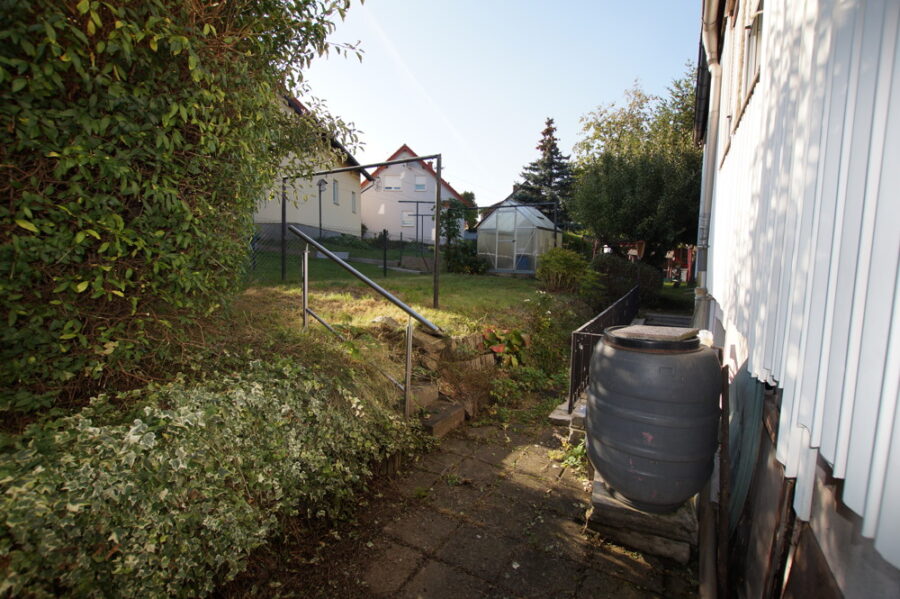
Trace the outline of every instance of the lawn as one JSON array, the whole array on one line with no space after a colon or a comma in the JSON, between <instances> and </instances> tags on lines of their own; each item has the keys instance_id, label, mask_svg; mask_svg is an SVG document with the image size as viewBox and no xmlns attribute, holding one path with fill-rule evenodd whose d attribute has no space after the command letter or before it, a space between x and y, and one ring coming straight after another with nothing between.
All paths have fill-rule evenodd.
<instances>
[{"instance_id":1,"label":"lawn","mask_svg":"<svg viewBox=\"0 0 900 599\"><path fill-rule=\"evenodd\" d=\"M417 274L388 270L386 278L382 267L354 262L352 266L441 327L460 334L481 329L486 325L515 328L527 301L537 295L538 283L532 279L441 273L439 279L440 310L433 310L433 274ZM405 315L333 261L322 259L309 259L310 308L331 321L358 326L367 326L375 316L388 315L404 323ZM298 256L289 256L286 282L282 284L280 277L280 257L276 254L262 252L257 259L256 267L248 281L248 287L254 288L254 294L264 294L264 287L276 287L300 301L300 261Z\"/></svg>"}]
</instances>

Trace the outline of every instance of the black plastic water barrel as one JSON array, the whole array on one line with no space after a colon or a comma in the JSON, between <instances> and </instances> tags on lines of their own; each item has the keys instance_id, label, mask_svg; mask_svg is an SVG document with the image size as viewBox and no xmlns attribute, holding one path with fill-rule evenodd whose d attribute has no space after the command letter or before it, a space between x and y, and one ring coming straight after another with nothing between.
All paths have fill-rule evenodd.
<instances>
[{"instance_id":1,"label":"black plastic water barrel","mask_svg":"<svg viewBox=\"0 0 900 599\"><path fill-rule=\"evenodd\" d=\"M625 327L612 327L605 330L603 340L597 344L591 361L587 411L588 452L591 462L617 498L639 509L654 512L668 512L676 509L701 489L711 474L717 442L718 402L721 386L720 368L716 352L700 344L696 335L680 340L629 337Z\"/></svg>"}]
</instances>

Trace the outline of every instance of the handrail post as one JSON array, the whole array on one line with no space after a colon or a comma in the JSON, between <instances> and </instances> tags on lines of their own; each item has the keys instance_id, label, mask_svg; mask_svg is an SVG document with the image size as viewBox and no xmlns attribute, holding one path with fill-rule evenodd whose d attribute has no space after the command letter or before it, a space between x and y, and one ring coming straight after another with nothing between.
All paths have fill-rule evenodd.
<instances>
[{"instance_id":1,"label":"handrail post","mask_svg":"<svg viewBox=\"0 0 900 599\"><path fill-rule=\"evenodd\" d=\"M306 242L302 257L302 313L303 329L306 330L308 326L308 266L309 246Z\"/></svg>"},{"instance_id":2,"label":"handrail post","mask_svg":"<svg viewBox=\"0 0 900 599\"><path fill-rule=\"evenodd\" d=\"M439 309L439 270L440 248L441 190L442 192L442 180L441 176L442 170L442 159L441 154L438 154L436 160L436 176L435 219L435 235L433 285L433 309Z\"/></svg>"},{"instance_id":3,"label":"handrail post","mask_svg":"<svg viewBox=\"0 0 900 599\"><path fill-rule=\"evenodd\" d=\"M413 328L413 321L409 315L406 334L406 356L405 373L404 396L404 412L407 419L412 415L411 394L412 364Z\"/></svg>"}]
</instances>

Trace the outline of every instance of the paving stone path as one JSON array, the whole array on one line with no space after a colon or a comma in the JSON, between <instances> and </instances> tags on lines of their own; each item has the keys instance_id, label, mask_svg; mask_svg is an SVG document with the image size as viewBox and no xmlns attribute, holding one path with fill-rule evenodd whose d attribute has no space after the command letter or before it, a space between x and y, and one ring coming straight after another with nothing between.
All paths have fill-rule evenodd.
<instances>
[{"instance_id":1,"label":"paving stone path","mask_svg":"<svg viewBox=\"0 0 900 599\"><path fill-rule=\"evenodd\" d=\"M498 426L466 427L443 440L439 449L415 463L393 483L392 491L404 496L404 509L383 517L356 569L361 575L360 585L370 596L429 599L483 597L564 597L595 598L696 597L695 569L636 553L608 542L583 528L590 497L584 479L547 455L550 450L559 448L565 430L548 427L502 429Z\"/></svg>"}]
</instances>

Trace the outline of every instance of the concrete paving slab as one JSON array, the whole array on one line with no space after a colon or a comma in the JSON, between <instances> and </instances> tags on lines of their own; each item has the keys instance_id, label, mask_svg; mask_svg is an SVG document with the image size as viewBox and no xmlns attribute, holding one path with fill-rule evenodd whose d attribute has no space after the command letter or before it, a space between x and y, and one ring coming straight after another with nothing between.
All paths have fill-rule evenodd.
<instances>
[{"instance_id":1,"label":"concrete paving slab","mask_svg":"<svg viewBox=\"0 0 900 599\"><path fill-rule=\"evenodd\" d=\"M490 597L491 588L484 582L449 565L430 559L413 579L395 596L407 599L452 599Z\"/></svg>"},{"instance_id":2,"label":"concrete paving slab","mask_svg":"<svg viewBox=\"0 0 900 599\"><path fill-rule=\"evenodd\" d=\"M497 580L498 585L511 591L517 596L526 597L552 597L571 596L576 590L583 575L583 567L566 559L524 546L520 551L514 552L511 561Z\"/></svg>"},{"instance_id":3,"label":"concrete paving slab","mask_svg":"<svg viewBox=\"0 0 900 599\"><path fill-rule=\"evenodd\" d=\"M439 479L439 475L431 472L417 469L413 469L396 481L395 487L406 499L425 499L430 493L432 488Z\"/></svg>"},{"instance_id":4,"label":"concrete paving slab","mask_svg":"<svg viewBox=\"0 0 900 599\"><path fill-rule=\"evenodd\" d=\"M596 571L588 571L581 585L574 596L579 599L647 599L659 597L656 593L646 590L640 589L625 581Z\"/></svg>"},{"instance_id":5,"label":"concrete paving slab","mask_svg":"<svg viewBox=\"0 0 900 599\"><path fill-rule=\"evenodd\" d=\"M487 580L494 580L507 564L511 555L516 548L515 544L510 543L510 539L493 530L470 525L464 525L455 531L452 537L435 555L437 559L456 566L471 574Z\"/></svg>"},{"instance_id":6,"label":"concrete paving slab","mask_svg":"<svg viewBox=\"0 0 900 599\"><path fill-rule=\"evenodd\" d=\"M434 451L415 463L414 466L418 469L433 473L438 475L442 475L449 471L461 461L463 457L455 453L440 451Z\"/></svg>"},{"instance_id":7,"label":"concrete paving slab","mask_svg":"<svg viewBox=\"0 0 900 599\"><path fill-rule=\"evenodd\" d=\"M363 579L365 583L375 595L388 597L395 596L401 587L414 573L425 559L422 553L414 549L409 548L390 541L384 541L384 548L375 559L370 562Z\"/></svg>"},{"instance_id":8,"label":"concrete paving slab","mask_svg":"<svg viewBox=\"0 0 900 599\"><path fill-rule=\"evenodd\" d=\"M386 535L427 553L432 553L442 546L459 525L459 521L447 517L426 508L418 508L402 515L387 524L382 530Z\"/></svg>"}]
</instances>

